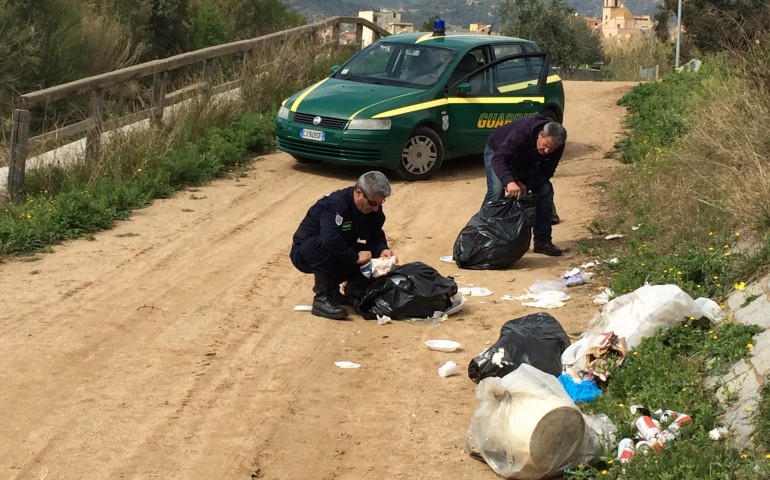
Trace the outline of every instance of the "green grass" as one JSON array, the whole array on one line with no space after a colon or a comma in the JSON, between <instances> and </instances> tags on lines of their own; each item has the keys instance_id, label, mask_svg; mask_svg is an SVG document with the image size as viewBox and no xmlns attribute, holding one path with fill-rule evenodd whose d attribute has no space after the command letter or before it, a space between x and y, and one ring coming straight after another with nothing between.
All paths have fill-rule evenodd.
<instances>
[{"instance_id":1,"label":"green grass","mask_svg":"<svg viewBox=\"0 0 770 480\"><path fill-rule=\"evenodd\" d=\"M126 137L114 145L127 148L120 151L120 158L104 159L100 165L85 164L73 169L50 167L30 170L27 180L28 194L24 202L6 204L0 214L0 256L27 255L39 252L65 240L91 235L95 232L112 227L116 221L128 218L133 210L145 207L155 199L167 197L185 186L203 184L231 172L250 156L273 150L272 127L274 115L271 111L267 115L245 114L224 127L212 126L204 129L198 137L189 130L184 130L181 140L168 149L147 139L152 136L144 134L136 138ZM127 147L141 142L144 147L131 149Z\"/></svg>"},{"instance_id":2,"label":"green grass","mask_svg":"<svg viewBox=\"0 0 770 480\"><path fill-rule=\"evenodd\" d=\"M687 319L679 325L663 330L653 337L643 340L639 347L630 351L623 365L611 365L609 380L598 399L583 406L585 412L606 414L618 428L617 439L634 437L635 431L631 423L639 416L631 412L630 405L642 405L652 410L667 409L688 413L694 420L694 424L684 426L678 438L666 443L659 453L641 454L635 456L629 464L621 465L615 460L615 450L608 451L596 465L579 468L567 474L565 478L599 478L632 480L663 479L731 479L735 480L764 479L770 474L770 462L765 457L766 449L761 448L750 452L738 451L725 442L715 442L709 438L708 432L719 425L717 418L724 410L717 400L714 388L707 387L704 381L708 375L722 375L731 363L750 354L753 335L761 331L761 327L747 326L726 322L715 325L704 319Z\"/></svg>"},{"instance_id":3,"label":"green grass","mask_svg":"<svg viewBox=\"0 0 770 480\"><path fill-rule=\"evenodd\" d=\"M608 283L616 296L628 293L647 283L677 285L693 297L707 297L721 303L732 290L740 289L768 270L770 260L770 208L767 201L770 190L770 179L765 173L770 132L764 121L770 108L769 84L757 80L766 77L767 59L758 52L746 58L731 58L729 65L722 57L706 58L699 73L674 74L659 82L640 84L619 101L628 109L625 138L616 145L615 156L628 165L625 174L604 184L606 211L588 226L595 238L580 242L581 253L598 259L618 258L618 263L602 263L594 278ZM596 464L567 471L566 478L651 479L694 479L766 480L770 475L770 386L765 384L752 419L754 448L738 449L731 439L713 441L707 433L720 424L726 406L717 401L716 388L704 380L728 372L734 362L752 353L759 327L742 326L728 321L715 325L700 319L683 319L682 324L660 332L630 352L624 365L611 367L610 378L598 400L583 406L584 411L607 414L618 428L618 439L633 436L632 421L636 418L628 406L640 404L652 409L672 409L690 414L696 422L658 452L634 457L630 463L619 465L613 448ZM623 233L625 237L608 242L602 239L607 233ZM737 400L728 393L726 402Z\"/></svg>"}]
</instances>

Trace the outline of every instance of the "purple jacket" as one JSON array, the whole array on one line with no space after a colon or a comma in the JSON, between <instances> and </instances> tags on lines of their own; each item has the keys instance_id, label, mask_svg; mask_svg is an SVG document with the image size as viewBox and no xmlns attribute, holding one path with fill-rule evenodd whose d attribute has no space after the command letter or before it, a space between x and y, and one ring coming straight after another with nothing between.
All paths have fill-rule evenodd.
<instances>
[{"instance_id":1,"label":"purple jacket","mask_svg":"<svg viewBox=\"0 0 770 480\"><path fill-rule=\"evenodd\" d=\"M536 143L538 135L543 129L544 125L553 120L541 115L530 116L506 124L494 130L488 139L487 144L494 152L491 162L492 168L504 187L511 182L520 180L516 175L516 171L527 170L533 166L539 164L536 173L524 183L528 189L535 190L548 181L553 175L564 151L564 144L546 156L537 152Z\"/></svg>"}]
</instances>

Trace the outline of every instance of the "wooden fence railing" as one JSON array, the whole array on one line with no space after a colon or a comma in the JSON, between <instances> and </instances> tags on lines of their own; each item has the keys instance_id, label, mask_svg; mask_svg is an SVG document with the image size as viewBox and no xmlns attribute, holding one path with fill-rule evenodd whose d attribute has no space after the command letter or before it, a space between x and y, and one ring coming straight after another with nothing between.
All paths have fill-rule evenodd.
<instances>
[{"instance_id":1,"label":"wooden fence railing","mask_svg":"<svg viewBox=\"0 0 770 480\"><path fill-rule=\"evenodd\" d=\"M31 148L46 145L53 141L86 132L86 154L93 153L100 149L101 133L147 119L156 126L162 121L164 109L202 93L216 94L239 87L250 70L244 65L257 48L274 42L278 42L299 36L314 36L331 28L333 41L339 41L341 24L356 24L356 44L361 45L364 27L371 30L375 39L389 35L388 31L365 19L357 17L335 17L327 20L251 39L206 48L125 68L111 72L21 95L13 112L7 189L12 201L22 199L27 156ZM90 94L90 113L87 119L61 128L30 137L31 109L83 94ZM153 75L153 87L150 108L105 122L104 105L105 92L125 82ZM213 63L217 58L238 53L245 55L240 78L217 85L212 84ZM177 68L202 63L202 80L196 84L171 92L167 92L169 72Z\"/></svg>"}]
</instances>

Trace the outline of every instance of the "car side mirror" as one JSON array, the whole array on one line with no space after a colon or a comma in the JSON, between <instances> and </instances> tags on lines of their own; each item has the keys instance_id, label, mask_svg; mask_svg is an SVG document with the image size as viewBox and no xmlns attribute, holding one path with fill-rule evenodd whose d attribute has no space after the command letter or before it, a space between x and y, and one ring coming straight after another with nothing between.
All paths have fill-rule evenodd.
<instances>
[{"instance_id":1,"label":"car side mirror","mask_svg":"<svg viewBox=\"0 0 770 480\"><path fill-rule=\"evenodd\" d=\"M463 95L467 94L471 92L471 87L470 83L464 82L466 83L460 83L457 87L458 92Z\"/></svg>"},{"instance_id":2,"label":"car side mirror","mask_svg":"<svg viewBox=\"0 0 770 480\"><path fill-rule=\"evenodd\" d=\"M330 70L332 74L336 73L340 68L340 65L335 65L331 67Z\"/></svg>"}]
</instances>

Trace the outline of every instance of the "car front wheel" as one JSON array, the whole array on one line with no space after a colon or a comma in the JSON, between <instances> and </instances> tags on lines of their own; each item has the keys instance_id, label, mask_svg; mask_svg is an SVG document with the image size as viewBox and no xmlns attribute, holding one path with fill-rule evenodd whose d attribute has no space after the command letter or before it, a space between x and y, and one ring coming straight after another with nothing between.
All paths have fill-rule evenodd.
<instances>
[{"instance_id":1,"label":"car front wheel","mask_svg":"<svg viewBox=\"0 0 770 480\"><path fill-rule=\"evenodd\" d=\"M431 129L427 127L417 127L406 142L403 148L400 161L396 169L397 174L403 179L409 181L426 180L433 176L439 169L443 161L444 152L442 143L440 137Z\"/></svg>"}]
</instances>

